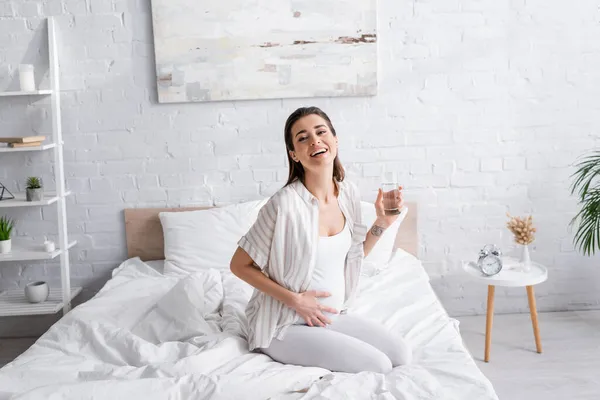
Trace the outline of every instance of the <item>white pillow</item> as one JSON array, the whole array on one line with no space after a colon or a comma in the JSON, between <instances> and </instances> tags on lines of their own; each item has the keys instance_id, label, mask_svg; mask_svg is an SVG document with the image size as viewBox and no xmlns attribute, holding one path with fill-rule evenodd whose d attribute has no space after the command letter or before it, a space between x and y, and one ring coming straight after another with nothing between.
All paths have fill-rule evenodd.
<instances>
[{"instance_id":1,"label":"white pillow","mask_svg":"<svg viewBox=\"0 0 600 400\"><path fill-rule=\"evenodd\" d=\"M394 252L396 237L401 224L408 212L408 208L404 206L399 216L393 224L387 228L369 254L364 260L364 267L382 268L387 265ZM363 222L369 230L376 220L376 213L374 204L363 201L361 201L361 210Z\"/></svg>"},{"instance_id":2,"label":"white pillow","mask_svg":"<svg viewBox=\"0 0 600 400\"><path fill-rule=\"evenodd\" d=\"M211 268L228 269L239 240L249 229L256 219L260 208L266 203L267 199L264 199L221 207L204 210L177 212L161 212L159 216L163 229L165 253L164 273L180 275Z\"/></svg>"},{"instance_id":3,"label":"white pillow","mask_svg":"<svg viewBox=\"0 0 600 400\"><path fill-rule=\"evenodd\" d=\"M220 273L214 269L207 271L202 271L185 276L153 306L147 314L132 330L134 334L152 343L156 344L173 341L186 341L195 337L218 334L221 332L218 323L220 317L218 312L223 296L223 288Z\"/></svg>"}]
</instances>

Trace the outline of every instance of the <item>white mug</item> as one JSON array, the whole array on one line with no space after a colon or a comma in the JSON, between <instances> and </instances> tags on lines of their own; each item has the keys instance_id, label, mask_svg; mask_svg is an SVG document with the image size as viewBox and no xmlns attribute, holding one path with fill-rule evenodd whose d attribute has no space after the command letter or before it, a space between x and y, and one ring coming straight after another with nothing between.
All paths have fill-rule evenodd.
<instances>
[{"instance_id":1,"label":"white mug","mask_svg":"<svg viewBox=\"0 0 600 400\"><path fill-rule=\"evenodd\" d=\"M25 296L28 301L32 303L38 303L43 302L47 300L49 295L49 288L47 283L42 281L36 281L38 282L33 282L26 285L25 290Z\"/></svg>"}]
</instances>

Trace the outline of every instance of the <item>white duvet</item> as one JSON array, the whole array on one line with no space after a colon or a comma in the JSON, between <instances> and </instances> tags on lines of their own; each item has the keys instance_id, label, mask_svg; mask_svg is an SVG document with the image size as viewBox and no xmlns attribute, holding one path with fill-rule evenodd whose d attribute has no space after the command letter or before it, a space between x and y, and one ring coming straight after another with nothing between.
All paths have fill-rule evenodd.
<instances>
[{"instance_id":1,"label":"white duvet","mask_svg":"<svg viewBox=\"0 0 600 400\"><path fill-rule=\"evenodd\" d=\"M448 317L431 288L419 261L403 252L393 258L388 268L373 276L361 278L361 293L351 312L372 318L404 336L414 350L413 365L398 367L386 375L365 372L358 374L333 373L323 369L278 364L264 354L248 352L244 336L244 309L251 293L250 287L227 271L209 270L181 278L165 276L138 259L127 260L113 273L113 277L93 299L76 308L58 322L26 352L0 370L0 399L251 399L443 399L478 400L497 399L490 382L484 377L463 345L456 321Z\"/></svg>"}]
</instances>

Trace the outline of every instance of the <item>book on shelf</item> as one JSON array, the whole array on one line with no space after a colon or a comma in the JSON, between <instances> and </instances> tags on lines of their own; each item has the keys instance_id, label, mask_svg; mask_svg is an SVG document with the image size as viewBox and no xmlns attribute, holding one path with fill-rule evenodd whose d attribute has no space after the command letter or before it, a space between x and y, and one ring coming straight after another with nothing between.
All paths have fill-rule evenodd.
<instances>
[{"instance_id":1,"label":"book on shelf","mask_svg":"<svg viewBox=\"0 0 600 400\"><path fill-rule=\"evenodd\" d=\"M46 136L26 136L24 137L0 137L0 143L21 143L19 144L32 143L41 142L45 140Z\"/></svg>"},{"instance_id":2,"label":"book on shelf","mask_svg":"<svg viewBox=\"0 0 600 400\"><path fill-rule=\"evenodd\" d=\"M32 147L38 147L42 145L42 142L40 141L36 142L20 143L10 143L9 142L8 147L13 148Z\"/></svg>"}]
</instances>

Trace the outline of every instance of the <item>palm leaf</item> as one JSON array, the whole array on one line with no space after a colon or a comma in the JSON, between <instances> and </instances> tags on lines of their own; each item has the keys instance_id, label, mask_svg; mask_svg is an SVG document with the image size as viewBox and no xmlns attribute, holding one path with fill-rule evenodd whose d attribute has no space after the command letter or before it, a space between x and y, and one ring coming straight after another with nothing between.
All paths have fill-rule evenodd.
<instances>
[{"instance_id":1,"label":"palm leaf","mask_svg":"<svg viewBox=\"0 0 600 400\"><path fill-rule=\"evenodd\" d=\"M600 185L591 189L587 188L585 195L580 202L582 208L571 221L571 225L578 223L578 227L575 236L575 246L586 255L593 255L596 250L600 249Z\"/></svg>"},{"instance_id":2,"label":"palm leaf","mask_svg":"<svg viewBox=\"0 0 600 400\"><path fill-rule=\"evenodd\" d=\"M571 194L577 193L580 201L584 201L585 198L594 180L600 177L600 150L596 150L584 157L575 166L578 170L570 176L575 178L571 186Z\"/></svg>"},{"instance_id":3,"label":"palm leaf","mask_svg":"<svg viewBox=\"0 0 600 400\"><path fill-rule=\"evenodd\" d=\"M578 225L575 237L575 244L585 255L591 255L600 249L600 186L597 181L600 181L600 150L594 150L581 158L574 166L578 169L571 176L573 180L571 187L571 195L576 194L581 209L572 220L570 225Z\"/></svg>"}]
</instances>

